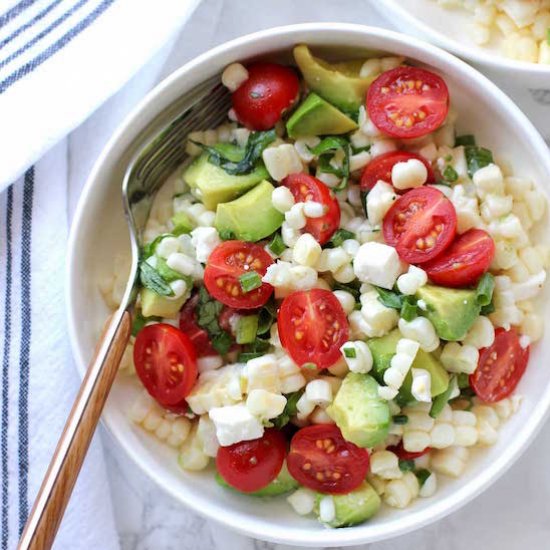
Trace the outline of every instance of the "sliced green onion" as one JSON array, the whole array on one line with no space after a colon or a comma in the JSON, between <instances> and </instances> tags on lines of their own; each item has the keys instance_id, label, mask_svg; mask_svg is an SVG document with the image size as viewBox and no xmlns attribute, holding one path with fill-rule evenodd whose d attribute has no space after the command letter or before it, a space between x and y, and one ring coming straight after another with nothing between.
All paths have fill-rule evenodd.
<instances>
[{"instance_id":1,"label":"sliced green onion","mask_svg":"<svg viewBox=\"0 0 550 550\"><path fill-rule=\"evenodd\" d=\"M280 234L281 233L275 233L271 241L268 246L272 253L278 256L284 251L286 247Z\"/></svg>"},{"instance_id":2,"label":"sliced green onion","mask_svg":"<svg viewBox=\"0 0 550 550\"><path fill-rule=\"evenodd\" d=\"M406 415L394 415L392 419L395 424L401 424L399 425L407 424L408 422L408 416Z\"/></svg>"},{"instance_id":3,"label":"sliced green onion","mask_svg":"<svg viewBox=\"0 0 550 550\"><path fill-rule=\"evenodd\" d=\"M355 348L347 347L345 348L344 349L344 354L346 358L356 358L356 352Z\"/></svg>"},{"instance_id":4,"label":"sliced green onion","mask_svg":"<svg viewBox=\"0 0 550 550\"><path fill-rule=\"evenodd\" d=\"M252 270L240 276L239 280L242 291L246 293L258 288L261 287L262 283L261 277L259 275L256 271Z\"/></svg>"},{"instance_id":5,"label":"sliced green onion","mask_svg":"<svg viewBox=\"0 0 550 550\"><path fill-rule=\"evenodd\" d=\"M458 174L455 169L451 165L447 165L443 173L443 177L444 177L446 181L453 183L457 181L458 177Z\"/></svg>"},{"instance_id":6,"label":"sliced green onion","mask_svg":"<svg viewBox=\"0 0 550 550\"><path fill-rule=\"evenodd\" d=\"M487 306L491 303L493 295L495 284L494 276L489 273L485 273L481 278L478 283L476 290L476 300L479 305L483 306Z\"/></svg>"},{"instance_id":7,"label":"sliced green onion","mask_svg":"<svg viewBox=\"0 0 550 550\"><path fill-rule=\"evenodd\" d=\"M453 386L452 379L451 379L446 390L434 398L432 404L429 414L432 418L437 418L441 413L448 402L452 391Z\"/></svg>"},{"instance_id":8,"label":"sliced green onion","mask_svg":"<svg viewBox=\"0 0 550 550\"><path fill-rule=\"evenodd\" d=\"M403 300L403 304L400 311L400 315L405 321L409 322L417 317L417 305L415 300L411 297L405 297Z\"/></svg>"},{"instance_id":9,"label":"sliced green onion","mask_svg":"<svg viewBox=\"0 0 550 550\"><path fill-rule=\"evenodd\" d=\"M247 315L239 318L236 329L236 342L239 344L246 344L253 343L256 338L258 327L259 315Z\"/></svg>"}]
</instances>

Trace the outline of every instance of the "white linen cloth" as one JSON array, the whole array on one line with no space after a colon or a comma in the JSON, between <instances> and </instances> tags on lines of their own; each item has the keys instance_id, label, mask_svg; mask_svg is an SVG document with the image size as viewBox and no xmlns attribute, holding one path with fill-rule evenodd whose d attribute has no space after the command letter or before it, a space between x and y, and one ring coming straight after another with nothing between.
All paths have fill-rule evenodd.
<instances>
[{"instance_id":1,"label":"white linen cloth","mask_svg":"<svg viewBox=\"0 0 550 550\"><path fill-rule=\"evenodd\" d=\"M6 544L0 536L0 550L14 548L20 523L20 494L24 494L25 467L29 467L27 503L31 504L78 384L66 336L63 301L64 261L67 228L82 186L104 144L124 117L155 84L189 59L215 45L245 33L279 25L311 21L344 21L385 26L365 1L349 0L263 0L261 10L253 9L254 0L204 0L173 42L169 43L114 96L40 160L28 174L14 185L11 192L0 193L0 303L5 308L0 314L2 377L8 372L9 386L1 386L8 397L8 434L2 437L3 410L0 406L0 457L5 447L8 452L7 473L8 532ZM517 549L525 545L536 550L547 548L549 533L547 497L550 485L550 476L543 463L550 450L550 424L540 435L536 443L514 468L484 495L450 517L412 534L369 546L369 550L454 550ZM115 465L110 452L108 462L114 500L114 512L123 550L242 550L290 548L250 540L204 520L164 494L118 450ZM61 527L55 548L62 550L118 549L100 439L96 437ZM8 257L7 224L11 232L11 289L7 289ZM20 426L28 426L29 451L20 455L19 448L25 449L25 437L20 437ZM24 412L25 394L19 388L28 381L28 416L20 417L20 408ZM151 3L144 0L130 0L136 10L144 4L157 8L164 0ZM12 310L7 323L6 295ZM112 448L112 441L103 439L104 447ZM11 338L5 338L8 323Z\"/></svg>"},{"instance_id":2,"label":"white linen cloth","mask_svg":"<svg viewBox=\"0 0 550 550\"><path fill-rule=\"evenodd\" d=\"M2 161L0 165L0 190L15 180L35 161L42 157L46 151L75 128L109 97L118 90L172 37L199 0L41 0L3 0L0 4L0 147Z\"/></svg>"}]
</instances>

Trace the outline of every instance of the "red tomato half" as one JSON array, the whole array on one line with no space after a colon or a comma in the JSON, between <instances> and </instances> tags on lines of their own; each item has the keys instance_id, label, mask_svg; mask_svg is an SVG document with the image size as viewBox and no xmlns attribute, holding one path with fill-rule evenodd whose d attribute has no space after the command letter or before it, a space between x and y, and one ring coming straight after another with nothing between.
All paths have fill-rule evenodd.
<instances>
[{"instance_id":1,"label":"red tomato half","mask_svg":"<svg viewBox=\"0 0 550 550\"><path fill-rule=\"evenodd\" d=\"M387 450L397 455L400 460L413 460L422 456L426 454L431 451L431 447L427 447L423 450L419 452L410 452L405 450L402 441L397 445L388 447Z\"/></svg>"},{"instance_id":2,"label":"red tomato half","mask_svg":"<svg viewBox=\"0 0 550 550\"><path fill-rule=\"evenodd\" d=\"M160 323L144 327L138 334L134 346L134 361L137 374L150 395L162 405L170 407L181 403L190 392L193 387L197 377L196 353L189 337L171 325Z\"/></svg>"},{"instance_id":3,"label":"red tomato half","mask_svg":"<svg viewBox=\"0 0 550 550\"><path fill-rule=\"evenodd\" d=\"M507 331L499 327L495 332L495 341L490 347L480 350L480 354L477 368L470 378L470 384L479 398L486 402L496 402L508 397L516 387L525 372L529 357L529 347L522 348L517 331L513 329Z\"/></svg>"},{"instance_id":4,"label":"red tomato half","mask_svg":"<svg viewBox=\"0 0 550 550\"><path fill-rule=\"evenodd\" d=\"M267 429L262 438L237 443L230 446L219 448L216 459L216 466L219 473L228 484L238 490L247 493L259 490L266 486L277 477L283 465L287 446L285 438L280 431L273 429Z\"/></svg>"},{"instance_id":5,"label":"red tomato half","mask_svg":"<svg viewBox=\"0 0 550 550\"><path fill-rule=\"evenodd\" d=\"M302 173L290 174L282 183L289 188L293 195L296 202L314 201L323 204L326 212L324 216L317 218L308 218L304 231L311 234L322 245L328 242L340 224L340 206L333 192L323 183L313 176Z\"/></svg>"},{"instance_id":6,"label":"red tomato half","mask_svg":"<svg viewBox=\"0 0 550 550\"><path fill-rule=\"evenodd\" d=\"M273 291L273 286L263 282L258 288L246 292L242 290L239 276L254 271L261 277L265 274L268 267L274 262L264 248L257 244L234 240L222 243L211 254L205 269L204 278L204 283L209 293L216 299L228 306L239 309L254 309L262 306L267 302Z\"/></svg>"},{"instance_id":7,"label":"red tomato half","mask_svg":"<svg viewBox=\"0 0 550 550\"><path fill-rule=\"evenodd\" d=\"M382 73L371 85L368 92L366 105L369 116L377 128L391 136L401 138L412 138L422 136L434 131L443 123L447 115L449 106L449 92L444 80L439 76L429 71L416 67L399 67Z\"/></svg>"},{"instance_id":8,"label":"red tomato half","mask_svg":"<svg viewBox=\"0 0 550 550\"><path fill-rule=\"evenodd\" d=\"M207 331L199 326L196 322L196 308L199 300L199 296L196 292L186 303L180 313L179 326L181 331L188 336L193 345L198 357L218 355L215 349L211 346L210 337Z\"/></svg>"},{"instance_id":9,"label":"red tomato half","mask_svg":"<svg viewBox=\"0 0 550 550\"><path fill-rule=\"evenodd\" d=\"M366 449L360 448L344 439L338 427L331 424L317 424L300 429L292 438L287 463L290 474L301 484L313 490L325 493L338 494L348 493L356 488L364 481L369 468L369 454Z\"/></svg>"},{"instance_id":10,"label":"red tomato half","mask_svg":"<svg viewBox=\"0 0 550 550\"><path fill-rule=\"evenodd\" d=\"M451 243L456 233L457 217L454 207L449 199L438 190L431 187L419 187L409 191L397 199L384 217L383 224L383 232L386 242L390 245L395 247L400 257L409 263L418 264L427 262L443 252Z\"/></svg>"},{"instance_id":11,"label":"red tomato half","mask_svg":"<svg viewBox=\"0 0 550 550\"><path fill-rule=\"evenodd\" d=\"M488 270L495 254L495 245L493 240L486 231L479 229L471 229L457 237L447 250L433 260L423 266L431 280L436 284L449 287L462 287L476 284L481 276Z\"/></svg>"},{"instance_id":12,"label":"red tomato half","mask_svg":"<svg viewBox=\"0 0 550 550\"><path fill-rule=\"evenodd\" d=\"M319 370L333 365L341 356L340 348L348 339L349 327L345 312L333 293L327 290L319 289L294 292L284 299L278 313L278 330L280 339L283 346L298 365L303 365L309 363L315 364Z\"/></svg>"},{"instance_id":13,"label":"red tomato half","mask_svg":"<svg viewBox=\"0 0 550 550\"><path fill-rule=\"evenodd\" d=\"M429 162L423 157L417 154L403 151L392 151L378 156L368 163L362 174L360 184L362 191L368 191L374 187L379 180L385 181L390 184L392 183L391 175L393 166L399 162L405 162L411 159L415 159L419 160L425 165L428 172L427 183L435 183L435 175Z\"/></svg>"},{"instance_id":14,"label":"red tomato half","mask_svg":"<svg viewBox=\"0 0 550 550\"><path fill-rule=\"evenodd\" d=\"M247 67L249 75L248 79L232 94L232 104L239 121L248 128L254 130L267 130L273 128L280 119L284 111L288 109L298 97L300 84L296 73L290 68L278 64L258 62Z\"/></svg>"}]
</instances>

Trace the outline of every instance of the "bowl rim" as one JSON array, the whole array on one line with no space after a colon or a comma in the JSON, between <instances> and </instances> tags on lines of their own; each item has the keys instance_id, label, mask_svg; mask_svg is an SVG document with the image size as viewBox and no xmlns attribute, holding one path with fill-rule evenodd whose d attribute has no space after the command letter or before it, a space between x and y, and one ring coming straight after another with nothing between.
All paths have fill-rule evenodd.
<instances>
[{"instance_id":1,"label":"bowl rim","mask_svg":"<svg viewBox=\"0 0 550 550\"><path fill-rule=\"evenodd\" d=\"M416 28L425 35L428 40L464 59L468 59L475 63L481 64L502 71L512 70L521 72L525 75L550 75L550 64L532 63L510 59L491 52L480 47L479 49L467 46L437 30L432 26L427 24L418 16L413 14L398 0L376 0L373 4L379 11L387 17L386 9L390 11L393 16L402 18L409 25Z\"/></svg>"},{"instance_id":2,"label":"bowl rim","mask_svg":"<svg viewBox=\"0 0 550 550\"><path fill-rule=\"evenodd\" d=\"M77 343L78 317L73 306L73 295L76 296L77 284L72 274L78 258L77 242L88 199L93 195L95 184L105 162L112 156L119 159L125 148L120 149L125 134L135 126L142 115L154 102L170 92L172 85L188 73L218 57L246 47L251 55L255 52L251 47L281 36L300 42L301 36L308 33L325 35L328 43L343 36L356 35L358 39L366 37L381 41L381 49L391 50L392 46L407 46L411 51L410 57L414 59L420 54L430 58L432 63L442 65L448 72L455 71L464 80L469 80L483 87L487 95L492 96L523 130L525 146L534 150L546 172L550 175L550 158L546 144L528 119L520 110L497 86L471 66L438 47L418 39L394 31L357 24L324 22L280 26L245 35L219 45L198 56L175 71L152 89L126 117L106 144L91 170L78 202L71 226L68 242L66 300L69 338L79 374L83 377L87 364L87 359ZM399 516L399 520L380 525L366 523L350 528L337 530L309 529L293 530L291 537L280 527L225 507L222 514L215 515L219 510L208 497L185 501L184 495L169 483L169 478L159 471L149 469L146 458L133 451L133 447L124 435L128 430L118 425L115 418L107 408L102 415L102 422L112 437L130 459L157 485L183 505L189 506L193 511L247 536L278 543L316 547L345 546L374 542L405 534L442 518L469 502L500 477L526 449L540 429L550 410L550 383L531 413L530 420L512 440L504 453L468 483L441 501L437 501L422 510Z\"/></svg>"}]
</instances>

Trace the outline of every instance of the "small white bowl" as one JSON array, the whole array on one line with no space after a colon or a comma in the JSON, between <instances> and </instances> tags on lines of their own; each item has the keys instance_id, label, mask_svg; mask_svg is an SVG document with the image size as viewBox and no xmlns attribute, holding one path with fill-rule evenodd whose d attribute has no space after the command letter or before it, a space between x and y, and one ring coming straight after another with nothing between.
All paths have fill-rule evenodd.
<instances>
[{"instance_id":1,"label":"small white bowl","mask_svg":"<svg viewBox=\"0 0 550 550\"><path fill-rule=\"evenodd\" d=\"M550 160L546 146L524 115L498 88L476 71L448 53L410 37L380 29L347 24L316 23L270 29L232 41L207 52L174 73L149 94L119 128L98 159L82 194L73 223L69 245L67 298L70 338L79 370L83 373L93 352L100 328L108 313L98 289L100 277L111 273L115 253L128 250L129 241L121 205L120 186L128 158L145 133L149 133L157 116L195 85L220 71L229 63L261 56L289 58L292 46L301 41L336 55L341 51L380 50L403 56L432 68L444 76L450 88L453 104L460 114L459 127L460 132L475 132L479 142L492 148L497 156L509 160L517 173L547 185L550 180ZM406 510L384 509L368 523L350 528L328 531L314 519L297 516L283 498L261 501L221 489L214 480L212 469L199 473L186 473L177 466L176 452L158 444L129 421L127 415L130 405L141 390L138 381L119 376L108 400L104 415L107 428L132 459L161 487L181 502L199 513L250 536L280 543L320 547L367 543L402 534L430 523L463 505L494 482L518 457L539 429L550 406L550 364L544 358L550 356L550 343L547 339L534 347L530 366L517 391L525 397L519 412L502 427L498 444L486 450L473 452L467 471L459 480L442 480L436 496L418 500ZM549 300L541 300L547 312Z\"/></svg>"},{"instance_id":2,"label":"small white bowl","mask_svg":"<svg viewBox=\"0 0 550 550\"><path fill-rule=\"evenodd\" d=\"M515 100L547 139L550 139L550 65L537 64L513 60L505 57L499 50L497 43L487 47L477 45L470 37L469 26L472 21L471 14L465 10L457 9L450 10L440 5L434 0L375 0L371 3L385 18L402 31L425 39L445 49L470 62L495 82Z\"/></svg>"}]
</instances>

